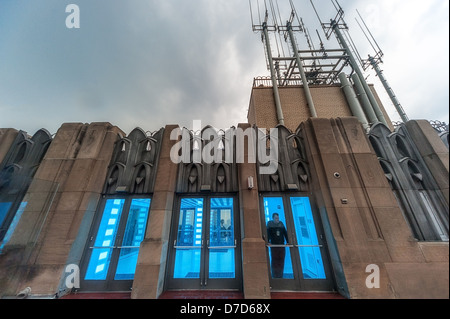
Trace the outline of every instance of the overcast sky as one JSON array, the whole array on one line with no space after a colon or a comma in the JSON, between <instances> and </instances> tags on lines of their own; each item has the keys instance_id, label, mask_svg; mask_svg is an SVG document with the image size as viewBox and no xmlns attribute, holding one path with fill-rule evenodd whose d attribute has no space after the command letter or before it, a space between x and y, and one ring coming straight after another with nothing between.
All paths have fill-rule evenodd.
<instances>
[{"instance_id":1,"label":"overcast sky","mask_svg":"<svg viewBox=\"0 0 450 319\"><path fill-rule=\"evenodd\" d=\"M268 75L260 34L252 32L248 0L0 0L0 127L21 129L32 135L40 128L45 128L53 134L64 122L109 122L119 127L126 133L139 126L146 131L155 131L169 123L192 128L192 120L201 120L203 125L209 124L218 128L227 128L246 121L251 88L254 76ZM356 9L362 14L385 55L382 69L410 119L428 119L449 122L449 0L341 0L351 34L363 56L373 52L353 19L357 16ZM316 42L315 29L319 29L321 37L325 39L309 0L293 0L298 13L302 17ZM400 120L374 72L370 69L367 73L369 83L374 83L392 120ZM80 29L66 28L66 5L77 4L80 9ZM323 21L328 21L336 14L330 0L314 0ZM288 0L278 0L284 20L289 16ZM300 33L299 44L303 44Z\"/></svg>"}]
</instances>

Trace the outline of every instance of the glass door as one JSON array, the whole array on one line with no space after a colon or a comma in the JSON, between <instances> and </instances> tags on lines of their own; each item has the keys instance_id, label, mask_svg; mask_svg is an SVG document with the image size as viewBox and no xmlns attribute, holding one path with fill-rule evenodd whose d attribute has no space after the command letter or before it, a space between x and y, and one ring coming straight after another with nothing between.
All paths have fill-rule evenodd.
<instances>
[{"instance_id":1,"label":"glass door","mask_svg":"<svg viewBox=\"0 0 450 319\"><path fill-rule=\"evenodd\" d=\"M131 289L137 263L140 245L145 236L146 229L151 198L112 198L106 200L103 209L101 217L94 227L88 245L85 255L85 261L83 264L81 284L81 290L96 291L126 291Z\"/></svg>"},{"instance_id":2,"label":"glass door","mask_svg":"<svg viewBox=\"0 0 450 319\"><path fill-rule=\"evenodd\" d=\"M302 196L266 196L262 197L262 201L264 224L264 232L268 250L269 263L271 279L271 285L274 290L319 291L332 291L334 287L329 265L324 237L322 233L319 220L315 217L308 197Z\"/></svg>"},{"instance_id":3,"label":"glass door","mask_svg":"<svg viewBox=\"0 0 450 319\"><path fill-rule=\"evenodd\" d=\"M227 198L215 197L210 199L209 214L209 221L206 257L207 255L207 273L205 285L209 288L234 288L230 283L238 283L236 272L236 268L237 240L235 236L235 224L233 198Z\"/></svg>"},{"instance_id":4,"label":"glass door","mask_svg":"<svg viewBox=\"0 0 450 319\"><path fill-rule=\"evenodd\" d=\"M239 246L235 236L237 229L234 198L230 197L185 197L180 199L179 209L173 224L172 239L172 246L169 263L168 280L168 289L239 289L240 281L239 271L240 265L236 262L238 254Z\"/></svg>"},{"instance_id":5,"label":"glass door","mask_svg":"<svg viewBox=\"0 0 450 319\"><path fill-rule=\"evenodd\" d=\"M173 273L173 278L178 279L188 278L191 279L200 279L201 263L201 258L204 241L203 230L203 210L204 202L203 198L184 198L181 202L178 223L176 228L177 234L176 240L174 241L175 261Z\"/></svg>"}]
</instances>

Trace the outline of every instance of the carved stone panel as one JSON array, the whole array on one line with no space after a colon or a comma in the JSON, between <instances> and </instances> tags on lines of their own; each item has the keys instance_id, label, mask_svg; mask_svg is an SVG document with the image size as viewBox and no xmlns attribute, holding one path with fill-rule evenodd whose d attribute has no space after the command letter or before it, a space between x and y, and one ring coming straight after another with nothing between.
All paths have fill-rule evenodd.
<instances>
[{"instance_id":1,"label":"carved stone panel","mask_svg":"<svg viewBox=\"0 0 450 319\"><path fill-rule=\"evenodd\" d=\"M162 136L164 129L158 131L149 135L140 128L136 128L126 137L124 137L117 142L112 156L104 188L104 194L128 193L137 194L147 194L153 192L156 170L159 157L160 147Z\"/></svg>"},{"instance_id":2,"label":"carved stone panel","mask_svg":"<svg viewBox=\"0 0 450 319\"><path fill-rule=\"evenodd\" d=\"M237 168L236 164L234 134L235 129L231 128L226 131L218 131L207 125L198 135L184 128L182 131L181 150L181 159L179 165L176 191L179 193L189 193L210 192L217 193L238 192L237 175Z\"/></svg>"},{"instance_id":3,"label":"carved stone panel","mask_svg":"<svg viewBox=\"0 0 450 319\"><path fill-rule=\"evenodd\" d=\"M263 146L269 154L271 147L277 147L278 164L276 172L272 174L259 174L258 178L259 186L259 191L266 192L298 191L305 192L309 191L310 176L308 163L306 159L305 149L301 131L297 134L293 133L283 125L277 125L275 133L265 135L258 139L258 148L260 153ZM258 157L258 165L260 169L264 164L262 160ZM271 139L270 143L266 142Z\"/></svg>"},{"instance_id":4,"label":"carved stone panel","mask_svg":"<svg viewBox=\"0 0 450 319\"><path fill-rule=\"evenodd\" d=\"M418 150L419 146L414 144L405 126L398 127L396 131L392 132L383 124L374 125L369 133L369 139L378 157L380 164L403 211L405 216L409 223L415 237L420 240L439 240L448 241L449 223L448 206L439 190L439 188L420 154Z\"/></svg>"}]
</instances>

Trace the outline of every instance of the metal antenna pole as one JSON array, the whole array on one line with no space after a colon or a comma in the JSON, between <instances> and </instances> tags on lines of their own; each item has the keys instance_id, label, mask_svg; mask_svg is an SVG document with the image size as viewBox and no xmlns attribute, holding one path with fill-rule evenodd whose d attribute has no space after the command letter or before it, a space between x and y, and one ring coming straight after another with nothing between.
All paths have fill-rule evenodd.
<instances>
[{"instance_id":1,"label":"metal antenna pole","mask_svg":"<svg viewBox=\"0 0 450 319\"><path fill-rule=\"evenodd\" d=\"M264 34L267 53L267 55L269 62L272 83L276 109L277 114L278 124L283 125L284 125L284 119L283 110L282 112L280 97L278 87L277 79L275 70L273 60L270 43L267 27L267 23L265 21L262 25L263 29L263 34Z\"/></svg>"},{"instance_id":2,"label":"metal antenna pole","mask_svg":"<svg viewBox=\"0 0 450 319\"><path fill-rule=\"evenodd\" d=\"M357 62L350 48L345 40L337 22L334 20L331 21L331 26L340 43L346 51L351 65L356 73L360 79L372 106L378 120L387 126L388 126L387 122L373 94L368 85L360 68L359 67Z\"/></svg>"},{"instance_id":3,"label":"metal antenna pole","mask_svg":"<svg viewBox=\"0 0 450 319\"><path fill-rule=\"evenodd\" d=\"M360 60L364 63L364 69L366 69L370 64L375 71L377 75L382 83L392 102L402 120L405 124L409 119L396 96L391 87L388 83L384 75L382 70L380 69L379 64L382 63L383 52L382 51L364 20L358 10L356 10L365 28L363 28L357 19L356 20L359 26L366 37L366 38L376 53L374 57L370 55L368 59L364 61ZM371 38L366 34L366 30Z\"/></svg>"},{"instance_id":4,"label":"metal antenna pole","mask_svg":"<svg viewBox=\"0 0 450 319\"><path fill-rule=\"evenodd\" d=\"M391 88L377 62L373 57L369 55L369 61L380 79L390 98L401 118L404 123L410 121L395 94L392 88Z\"/></svg>"},{"instance_id":5,"label":"metal antenna pole","mask_svg":"<svg viewBox=\"0 0 450 319\"><path fill-rule=\"evenodd\" d=\"M363 126L366 131L370 130L370 127L368 123L367 118L357 97L349 80L344 72L339 74L339 78L341 83L341 87L343 90L353 115L356 116Z\"/></svg>"},{"instance_id":6,"label":"metal antenna pole","mask_svg":"<svg viewBox=\"0 0 450 319\"><path fill-rule=\"evenodd\" d=\"M377 47L379 52L383 52L382 51L380 47L372 34L365 22L358 10L356 10L361 20L365 27L372 39L374 43ZM360 27L364 33L365 35L365 31L362 29L361 25ZM372 42L368 39L369 41L373 48ZM358 24L360 23L357 20ZM373 49L376 51L378 50ZM366 34L367 39L368 38L367 36Z\"/></svg>"},{"instance_id":7,"label":"metal antenna pole","mask_svg":"<svg viewBox=\"0 0 450 319\"><path fill-rule=\"evenodd\" d=\"M294 35L293 35L291 22L287 21L287 29L292 47L293 49L297 64L303 84L306 97L307 104L309 108L312 117L317 117L317 114L309 87L306 76L300 56L295 41Z\"/></svg>"}]
</instances>

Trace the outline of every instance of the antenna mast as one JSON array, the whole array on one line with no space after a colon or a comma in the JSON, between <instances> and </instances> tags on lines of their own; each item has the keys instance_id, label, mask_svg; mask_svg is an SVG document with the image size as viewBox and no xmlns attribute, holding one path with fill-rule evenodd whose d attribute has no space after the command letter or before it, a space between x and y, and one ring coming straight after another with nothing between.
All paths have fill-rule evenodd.
<instances>
[{"instance_id":1,"label":"antenna mast","mask_svg":"<svg viewBox=\"0 0 450 319\"><path fill-rule=\"evenodd\" d=\"M378 44L367 26L358 10L356 10L365 28L365 30L356 18L355 19L367 39L375 52L375 56L369 55L367 60L361 60L364 70L366 70L370 64L374 70L382 83L386 91L402 120L405 123L409 121L409 119L399 101L392 88L389 84L380 67L380 63L383 63L382 58L384 55Z\"/></svg>"},{"instance_id":2,"label":"antenna mast","mask_svg":"<svg viewBox=\"0 0 450 319\"><path fill-rule=\"evenodd\" d=\"M346 53L348 57L349 62L356 74L353 77L353 79L360 82L364 91L358 93L366 95L370 103L363 103L365 112L372 125L378 122L382 122L383 124L388 125L386 120L370 88L365 79L361 69L354 55L358 55L355 49L352 49L351 45L353 41L349 41L348 38L351 38L348 32L348 27L344 19L344 11L337 0L331 0L337 12L335 18L330 20L330 23L325 23L321 20L312 0L310 0L318 19L321 24L326 37L329 39L333 33L334 33L339 43ZM347 32L347 38L344 35L343 31Z\"/></svg>"},{"instance_id":3,"label":"antenna mast","mask_svg":"<svg viewBox=\"0 0 450 319\"><path fill-rule=\"evenodd\" d=\"M303 29L298 18L295 8L291 0L290 2L291 6L291 14L290 18L286 23L286 27L279 27L279 31L284 31L288 34L293 51L294 55L304 88L307 104L309 108L312 117L317 117L317 114L307 80L305 70L303 66L303 62L301 60L294 35L292 30L297 30L302 31ZM293 26L292 23L296 17L299 22L299 26Z\"/></svg>"},{"instance_id":4,"label":"antenna mast","mask_svg":"<svg viewBox=\"0 0 450 319\"><path fill-rule=\"evenodd\" d=\"M315 49L312 39L302 20L299 16L292 0L289 0L290 10L289 18L284 23L277 0L249 0L253 32L260 32L263 42L268 70L270 70L270 78L260 77L254 79L254 86L264 86L271 82L273 88L279 123L281 124L282 114L279 93L279 87L290 86L302 86L311 117L318 117L310 89L310 85L335 85L340 83L339 76L343 69L349 66L349 57L344 48L326 49L317 31L320 42L320 49ZM297 32L304 32L305 49L301 50L296 37ZM278 56L272 52L271 42L277 44L272 48L277 50Z\"/></svg>"},{"instance_id":5,"label":"antenna mast","mask_svg":"<svg viewBox=\"0 0 450 319\"><path fill-rule=\"evenodd\" d=\"M255 24L253 17L253 12L251 4L251 0L249 2L252 20L252 25L253 31L262 31L262 40L265 45L266 54L268 65L270 71L274 97L277 115L278 124L284 125L284 117L283 112L281 106L281 102L278 88L276 66L278 69L278 64L274 65L269 35L268 30L277 31L277 26L276 19L272 25L268 25L269 19L269 13L265 0L264 3L264 18L261 24L261 19L259 1L257 1L257 5L258 15L259 24Z\"/></svg>"}]
</instances>

